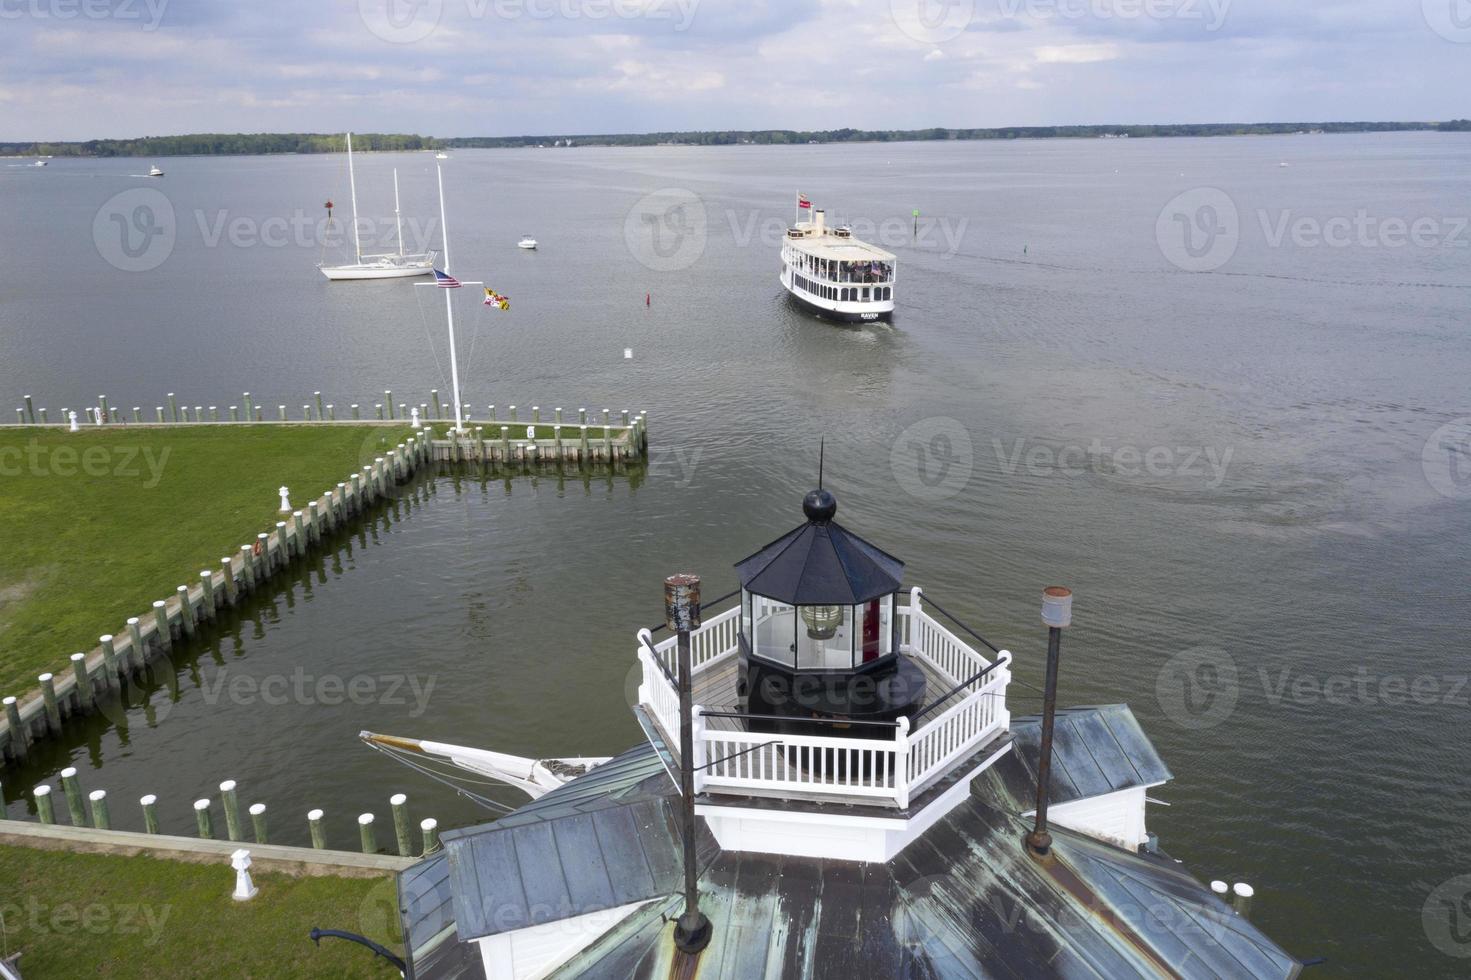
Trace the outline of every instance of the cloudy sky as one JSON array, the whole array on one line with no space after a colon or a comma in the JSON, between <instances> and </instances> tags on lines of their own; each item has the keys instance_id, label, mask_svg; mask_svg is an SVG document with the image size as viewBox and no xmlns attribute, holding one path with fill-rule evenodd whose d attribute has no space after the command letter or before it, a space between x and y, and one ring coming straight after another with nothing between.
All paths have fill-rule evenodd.
<instances>
[{"instance_id":1,"label":"cloudy sky","mask_svg":"<svg viewBox=\"0 0 1471 980\"><path fill-rule=\"evenodd\" d=\"M0 0L0 139L77 139L213 131L394 131L446 136L627 132L697 129L954 127L1083 123L1456 118L1471 114L1471 0Z\"/></svg>"}]
</instances>

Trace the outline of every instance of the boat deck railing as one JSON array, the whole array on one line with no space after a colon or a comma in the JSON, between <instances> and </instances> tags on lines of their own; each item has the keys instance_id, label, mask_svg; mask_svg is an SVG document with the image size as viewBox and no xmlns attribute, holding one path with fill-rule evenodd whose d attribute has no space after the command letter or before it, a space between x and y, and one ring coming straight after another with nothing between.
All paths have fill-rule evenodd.
<instances>
[{"instance_id":1,"label":"boat deck railing","mask_svg":"<svg viewBox=\"0 0 1471 980\"><path fill-rule=\"evenodd\" d=\"M740 604L705 619L691 637L695 789L700 793L828 800L906 809L915 796L945 776L951 768L1009 729L1006 689L1010 681L1011 653L1000 649L990 661L927 612L920 588L913 588L907 605L898 605L900 654L918 661L928 674L948 684L912 718L903 717L892 723L863 724L832 719L802 719L832 732L818 735L762 731L760 722L777 720L700 702L701 695L715 692L714 678L729 671L739 654ZM643 669L638 701L661 730L666 743L678 754L679 714L677 636L654 642L654 629L639 630L638 657ZM737 597L734 592L701 608L714 607ZM979 639L979 635L957 623L962 630Z\"/></svg>"}]
</instances>

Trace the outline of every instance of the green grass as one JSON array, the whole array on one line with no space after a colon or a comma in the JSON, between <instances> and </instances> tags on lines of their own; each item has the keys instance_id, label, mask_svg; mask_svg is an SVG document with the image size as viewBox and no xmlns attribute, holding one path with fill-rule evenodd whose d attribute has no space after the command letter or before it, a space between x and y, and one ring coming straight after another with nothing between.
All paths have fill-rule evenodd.
<instances>
[{"instance_id":1,"label":"green grass","mask_svg":"<svg viewBox=\"0 0 1471 980\"><path fill-rule=\"evenodd\" d=\"M290 487L293 506L301 507L409 436L409 427L338 425L314 426L235 425L90 430L73 434L57 428L0 428L0 518L5 529L0 549L0 693L20 696L33 689L39 672L61 672L72 652L93 650L101 633L124 634L126 618L141 615L181 584L197 584L199 570L218 570L221 557L232 556L277 522L278 486Z\"/></svg>"},{"instance_id":2,"label":"green grass","mask_svg":"<svg viewBox=\"0 0 1471 980\"><path fill-rule=\"evenodd\" d=\"M312 927L336 928L364 935L402 955L393 880L387 875L377 878L294 877L273 873L252 873L259 894L249 902L233 902L234 873L226 861L205 865L141 856L126 857L0 846L0 953L22 951L20 967L27 980L69 977L146 978L166 977L352 978L397 977L393 966L359 945L326 938L319 949L306 936Z\"/></svg>"}]
</instances>

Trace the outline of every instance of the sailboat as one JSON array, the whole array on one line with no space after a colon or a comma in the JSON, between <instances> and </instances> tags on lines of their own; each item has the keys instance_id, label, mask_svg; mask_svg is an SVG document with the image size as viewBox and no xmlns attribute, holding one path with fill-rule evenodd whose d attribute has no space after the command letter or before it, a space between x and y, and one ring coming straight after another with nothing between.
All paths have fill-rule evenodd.
<instances>
[{"instance_id":1,"label":"sailboat","mask_svg":"<svg viewBox=\"0 0 1471 980\"><path fill-rule=\"evenodd\" d=\"M353 239L356 262L349 264L333 266L319 265L321 273L330 280L356 280L412 277L432 274L435 252L405 253L402 232L398 182L396 168L394 172L395 221L398 249L396 253L363 254L361 245L356 203L355 172L352 157L352 138L349 132L346 137L351 198Z\"/></svg>"}]
</instances>

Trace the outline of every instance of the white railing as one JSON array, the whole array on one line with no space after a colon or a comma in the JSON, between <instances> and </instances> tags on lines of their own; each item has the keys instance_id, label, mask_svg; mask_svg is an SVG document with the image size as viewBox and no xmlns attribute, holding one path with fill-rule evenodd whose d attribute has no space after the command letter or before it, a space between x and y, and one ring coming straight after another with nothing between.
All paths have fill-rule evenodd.
<instances>
[{"instance_id":1,"label":"white railing","mask_svg":"<svg viewBox=\"0 0 1471 980\"><path fill-rule=\"evenodd\" d=\"M953 765L1010 727L1005 695L1010 676L1011 653L1001 651L996 667L971 689L954 693L939 713L928 713L913 732L909 718L901 718L888 737L818 736L712 729L695 704L693 725L697 791L712 789L755 795L786 795L797 792L907 808L911 797L942 777ZM991 663L924 612L920 590L915 588L909 606L898 608L902 652L927 664L933 672L958 684L988 668ZM643 669L639 698L673 745L679 729L678 662L675 636L654 644L648 630L639 632L638 657ZM706 620L691 636L692 669L696 675L739 652L740 606ZM932 697L944 696L949 691L935 690Z\"/></svg>"}]
</instances>

